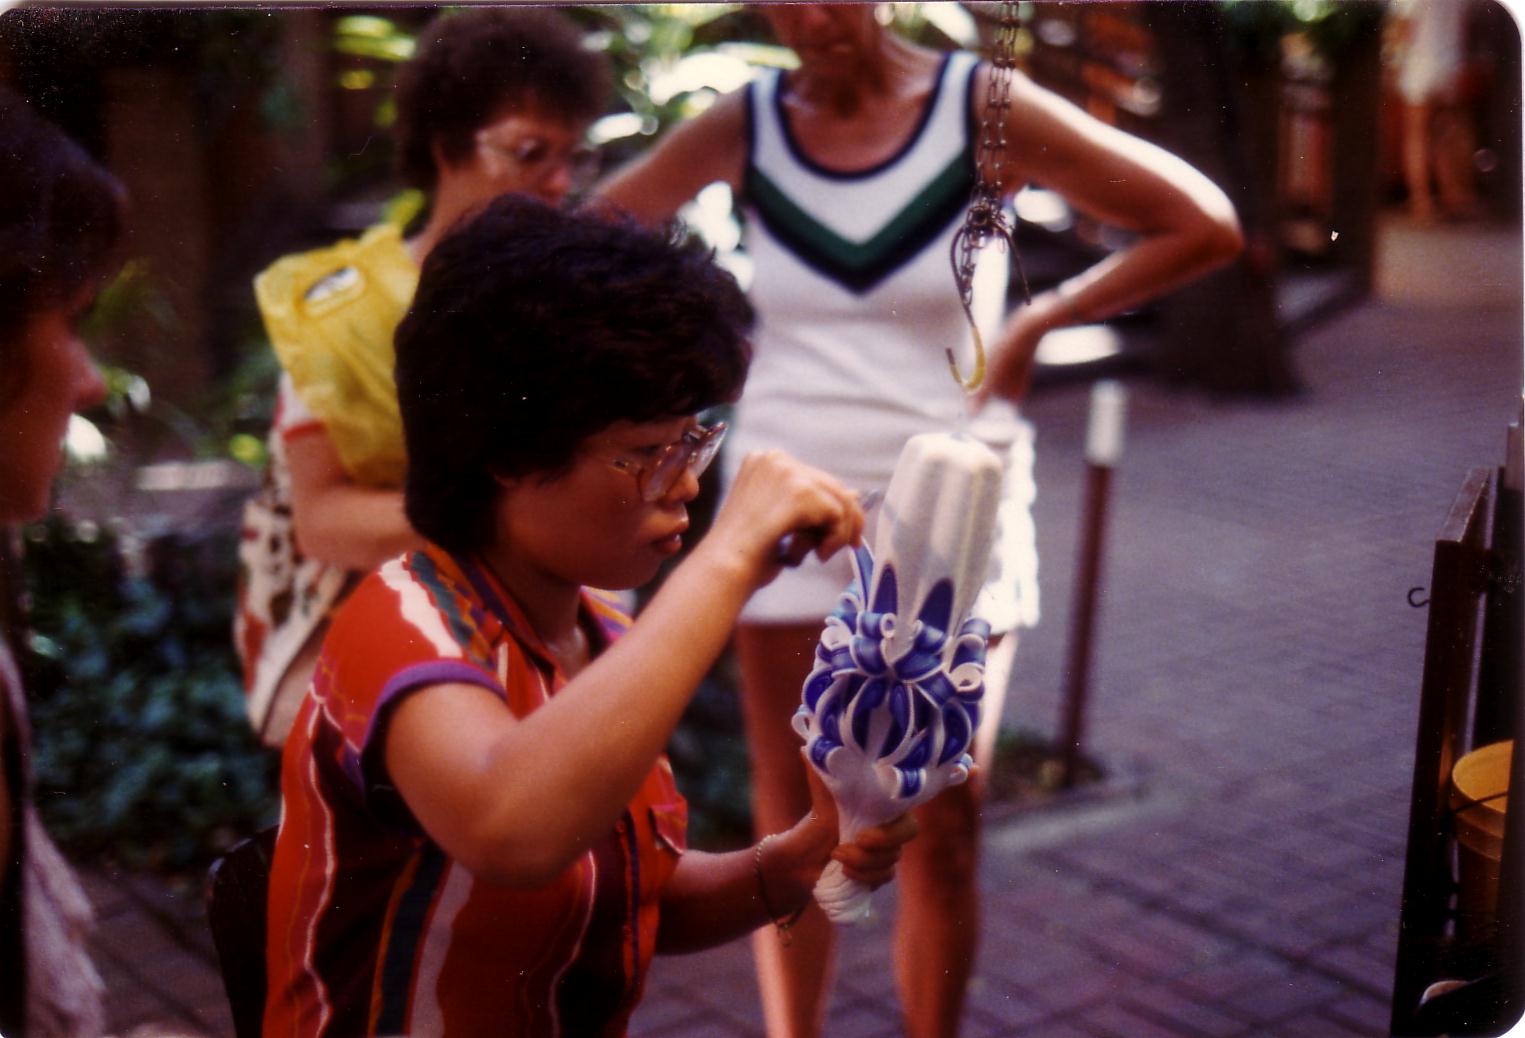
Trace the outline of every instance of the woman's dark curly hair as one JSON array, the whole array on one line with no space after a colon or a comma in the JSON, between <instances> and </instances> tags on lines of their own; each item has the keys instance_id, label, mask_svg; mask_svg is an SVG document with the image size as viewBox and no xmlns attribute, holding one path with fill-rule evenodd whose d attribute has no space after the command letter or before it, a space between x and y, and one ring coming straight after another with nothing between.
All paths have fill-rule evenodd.
<instances>
[{"instance_id":1,"label":"woman's dark curly hair","mask_svg":"<svg viewBox=\"0 0 1525 1038\"><path fill-rule=\"evenodd\" d=\"M36 114L23 98L0 87L0 403L6 400L22 386L26 375L21 335L29 318L43 310L71 303L78 295L103 281L115 268L115 249L124 224L126 194L120 183L56 126Z\"/></svg>"},{"instance_id":2,"label":"woman's dark curly hair","mask_svg":"<svg viewBox=\"0 0 1525 1038\"><path fill-rule=\"evenodd\" d=\"M412 186L431 191L438 177L432 145L438 144L444 159L455 165L473 154L476 131L519 109L571 123L587 123L604 112L610 93L610 74L603 54L585 48L578 28L560 13L544 8L482 8L436 18L419 33L419 51L398 73L394 133L400 177Z\"/></svg>"},{"instance_id":3,"label":"woman's dark curly hair","mask_svg":"<svg viewBox=\"0 0 1525 1038\"><path fill-rule=\"evenodd\" d=\"M411 309L396 333L396 378L409 462L404 495L408 519L422 535L454 552L482 549L492 537L498 477L555 476L567 470L582 442L618 421L648 422L692 413L738 397L750 360L751 309L733 277L715 264L711 251L671 229L651 230L605 213L563 212L523 196L505 195L439 243L426 258Z\"/></svg>"}]
</instances>

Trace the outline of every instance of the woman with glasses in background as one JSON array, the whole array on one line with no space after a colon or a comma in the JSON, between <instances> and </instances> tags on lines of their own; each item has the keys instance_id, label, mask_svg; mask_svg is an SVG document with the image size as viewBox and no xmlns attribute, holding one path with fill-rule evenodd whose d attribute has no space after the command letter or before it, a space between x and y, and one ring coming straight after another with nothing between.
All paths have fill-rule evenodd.
<instances>
[{"instance_id":1,"label":"woman with glasses in background","mask_svg":"<svg viewBox=\"0 0 1525 1038\"><path fill-rule=\"evenodd\" d=\"M387 223L331 247L282 258L256 278L255 288L265 325L283 368L264 487L245 509L236 639L243 664L250 719L267 745L281 746L311 675L323 629L334 608L360 577L383 561L420 543L403 515L401 487L406 460L392 379L392 335L416 287L419 265L448 228L501 193L518 192L559 204L590 166L583 133L608 102L609 73L603 56L584 47L578 29L554 11L481 9L435 19L419 34L420 50L399 72L395 134L400 176L430 199L427 217L416 235L407 238Z\"/></svg>"},{"instance_id":2,"label":"woman with glasses in background","mask_svg":"<svg viewBox=\"0 0 1525 1038\"><path fill-rule=\"evenodd\" d=\"M887 881L915 823L905 817L839 846L834 803L818 781L810 812L745 850L715 854L686 850L686 806L662 751L683 711L727 640L742 602L779 572L777 544L793 531L809 530L822 558L860 540L864 514L841 482L775 451L747 458L710 530L632 623L608 591L642 586L681 549L699 479L725 432L696 416L737 396L748 369L750 310L734 281L697 245L598 215L565 213L524 197L505 196L439 243L425 261L414 304L397 331L397 387L410 462L404 488L406 515L425 542L367 577L337 612L283 756L281 823L270 878L266 1035L462 1034L624 1036L654 953L696 951L770 924L789 928L830 858L871 887Z\"/></svg>"}]
</instances>

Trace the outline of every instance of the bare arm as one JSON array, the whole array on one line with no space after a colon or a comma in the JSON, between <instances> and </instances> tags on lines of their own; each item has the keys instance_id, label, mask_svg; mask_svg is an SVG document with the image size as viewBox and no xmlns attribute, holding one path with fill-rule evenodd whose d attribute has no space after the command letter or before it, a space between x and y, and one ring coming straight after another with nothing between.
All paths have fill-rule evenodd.
<instances>
[{"instance_id":1,"label":"bare arm","mask_svg":"<svg viewBox=\"0 0 1525 1038\"><path fill-rule=\"evenodd\" d=\"M291 481L293 520L299 549L309 557L353 571L369 571L390 558L422 545L422 539L406 520L401 490L362 486L350 479L327 433L320 430L294 435L285 444Z\"/></svg>"},{"instance_id":2,"label":"bare arm","mask_svg":"<svg viewBox=\"0 0 1525 1038\"><path fill-rule=\"evenodd\" d=\"M543 707L517 720L494 693L471 685L440 685L414 692L398 706L385 735L385 759L393 781L423 827L452 856L477 875L509 884L532 885L547 882L611 829L663 749L695 688L723 647L746 597L778 572L771 555L780 536L794 529L821 526L830 530L818 551L824 557L860 539L863 517L852 494L837 481L776 451L748 456L710 533L672 574L628 634L579 673Z\"/></svg>"},{"instance_id":3,"label":"bare arm","mask_svg":"<svg viewBox=\"0 0 1525 1038\"><path fill-rule=\"evenodd\" d=\"M720 180L739 190L745 162L746 132L745 93L740 91L723 96L701 115L677 126L648 151L601 182L595 190L596 195L645 223L655 224L669 218L704 187Z\"/></svg>"},{"instance_id":4,"label":"bare arm","mask_svg":"<svg viewBox=\"0 0 1525 1038\"><path fill-rule=\"evenodd\" d=\"M1067 325L1099 320L1175 289L1230 261L1244 244L1233 206L1219 188L1190 165L1154 145L1105 124L1020 75L1014 76L1007 128L1010 191L1026 180L1058 192L1080 211L1100 221L1138 233L1138 240L1016 311L1008 321L997 346L985 394L1019 399L1026 389L1033 352L1044 332Z\"/></svg>"}]
</instances>

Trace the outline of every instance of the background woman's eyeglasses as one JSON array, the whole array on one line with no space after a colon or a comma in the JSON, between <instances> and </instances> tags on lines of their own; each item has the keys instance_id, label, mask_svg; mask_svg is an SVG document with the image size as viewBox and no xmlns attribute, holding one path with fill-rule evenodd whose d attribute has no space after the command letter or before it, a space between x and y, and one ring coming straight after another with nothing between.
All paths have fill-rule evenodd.
<instances>
[{"instance_id":1,"label":"background woman's eyeglasses","mask_svg":"<svg viewBox=\"0 0 1525 1038\"><path fill-rule=\"evenodd\" d=\"M707 469L717 455L728 428L725 422L717 422L711 425L691 428L678 440L661 447L651 460L633 461L627 458L613 458L608 461L615 468L628 473L636 479L639 492L645 502L654 502L663 498L686 471L692 471L696 479Z\"/></svg>"},{"instance_id":2,"label":"background woman's eyeglasses","mask_svg":"<svg viewBox=\"0 0 1525 1038\"><path fill-rule=\"evenodd\" d=\"M595 149L581 144L567 151L554 148L550 142L536 136L527 136L509 143L500 143L479 132L477 139L478 144L506 160L513 168L516 176L528 184L538 185L551 178L559 170L565 168L574 187L590 183L598 171L598 154Z\"/></svg>"}]
</instances>

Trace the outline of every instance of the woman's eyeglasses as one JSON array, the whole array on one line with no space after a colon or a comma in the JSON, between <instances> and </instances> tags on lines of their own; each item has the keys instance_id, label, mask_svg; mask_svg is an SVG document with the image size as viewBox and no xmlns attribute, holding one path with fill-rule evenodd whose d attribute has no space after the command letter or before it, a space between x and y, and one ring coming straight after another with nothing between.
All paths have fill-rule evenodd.
<instances>
[{"instance_id":1,"label":"woman's eyeglasses","mask_svg":"<svg viewBox=\"0 0 1525 1038\"><path fill-rule=\"evenodd\" d=\"M688 430L680 439L656 449L655 457L642 461L633 461L627 458L613 458L608 461L613 467L631 475L636 479L639 492L645 502L654 502L663 498L686 471L691 471L696 479L707 469L717 455L728 428L725 422L717 422L708 426L697 426Z\"/></svg>"},{"instance_id":2,"label":"woman's eyeglasses","mask_svg":"<svg viewBox=\"0 0 1525 1038\"><path fill-rule=\"evenodd\" d=\"M597 172L598 154L591 146L579 145L569 150L555 149L548 141L536 136L523 137L510 143L502 143L492 140L483 131L477 134L477 143L508 161L518 177L528 184L538 185L551 178L558 170L565 168L573 186L589 183Z\"/></svg>"}]
</instances>

